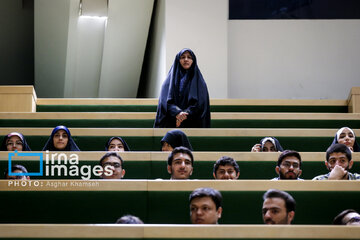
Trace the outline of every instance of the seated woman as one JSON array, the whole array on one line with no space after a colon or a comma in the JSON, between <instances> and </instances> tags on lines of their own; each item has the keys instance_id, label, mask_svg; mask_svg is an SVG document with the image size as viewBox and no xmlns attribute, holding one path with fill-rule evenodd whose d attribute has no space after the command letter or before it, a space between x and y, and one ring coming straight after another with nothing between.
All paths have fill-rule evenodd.
<instances>
[{"instance_id":1,"label":"seated woman","mask_svg":"<svg viewBox=\"0 0 360 240\"><path fill-rule=\"evenodd\" d=\"M193 151L192 147L188 138L185 133L180 130L170 130L172 131L168 131L162 139L161 138L162 151L171 151L175 148L181 146L185 147Z\"/></svg>"},{"instance_id":2,"label":"seated woman","mask_svg":"<svg viewBox=\"0 0 360 240\"><path fill-rule=\"evenodd\" d=\"M130 151L130 149L127 144L125 140L124 140L120 137L111 137L107 142L105 145L105 151L114 151L119 152Z\"/></svg>"},{"instance_id":3,"label":"seated woman","mask_svg":"<svg viewBox=\"0 0 360 240\"><path fill-rule=\"evenodd\" d=\"M157 109L156 119L154 125L157 128L173 128L177 127L190 128L206 128L210 127L210 115L209 96L206 84L200 71L197 64L196 57L192 50L188 49L182 49L177 55L165 81L162 86L161 92Z\"/></svg>"},{"instance_id":4,"label":"seated woman","mask_svg":"<svg viewBox=\"0 0 360 240\"><path fill-rule=\"evenodd\" d=\"M69 129L65 126L58 126L53 129L53 130L47 142L43 148L42 151L47 151L45 150L54 151L80 151L80 150L72 138Z\"/></svg>"},{"instance_id":5,"label":"seated woman","mask_svg":"<svg viewBox=\"0 0 360 240\"><path fill-rule=\"evenodd\" d=\"M259 144L255 144L252 148L251 151L254 152L282 152L284 151L278 140L274 137L266 137L262 139L261 139Z\"/></svg>"},{"instance_id":6,"label":"seated woman","mask_svg":"<svg viewBox=\"0 0 360 240\"><path fill-rule=\"evenodd\" d=\"M360 150L360 146L358 142L356 141L356 137L354 132L351 128L347 127L341 127L337 132L331 145L338 143L344 144L345 145L353 152L359 152Z\"/></svg>"},{"instance_id":7,"label":"seated woman","mask_svg":"<svg viewBox=\"0 0 360 240\"><path fill-rule=\"evenodd\" d=\"M16 151L14 150L21 151L31 151L31 150L24 136L20 133L16 132L11 132L13 133L10 133L4 137L1 147L1 151Z\"/></svg>"}]
</instances>

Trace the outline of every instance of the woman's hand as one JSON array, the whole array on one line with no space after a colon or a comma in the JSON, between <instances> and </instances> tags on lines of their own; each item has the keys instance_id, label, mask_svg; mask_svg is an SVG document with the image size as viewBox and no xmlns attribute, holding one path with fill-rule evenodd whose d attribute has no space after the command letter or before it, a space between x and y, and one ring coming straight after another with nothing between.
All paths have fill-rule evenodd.
<instances>
[{"instance_id":1,"label":"woman's hand","mask_svg":"<svg viewBox=\"0 0 360 240\"><path fill-rule=\"evenodd\" d=\"M188 113L186 112L180 112L176 117L176 127L179 127L183 121L187 119Z\"/></svg>"},{"instance_id":2,"label":"woman's hand","mask_svg":"<svg viewBox=\"0 0 360 240\"><path fill-rule=\"evenodd\" d=\"M251 152L261 152L261 144L256 144L252 147Z\"/></svg>"}]
</instances>

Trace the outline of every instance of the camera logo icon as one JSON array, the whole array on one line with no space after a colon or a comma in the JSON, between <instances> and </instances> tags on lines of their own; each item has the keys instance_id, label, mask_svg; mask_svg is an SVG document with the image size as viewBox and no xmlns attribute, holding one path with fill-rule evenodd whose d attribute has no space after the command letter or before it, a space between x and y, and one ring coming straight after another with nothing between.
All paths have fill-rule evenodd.
<instances>
[{"instance_id":1,"label":"camera logo icon","mask_svg":"<svg viewBox=\"0 0 360 240\"><path fill-rule=\"evenodd\" d=\"M18 153L18 151L16 149L14 152L10 152L8 155L8 175L11 176L43 176L43 153ZM15 173L11 172L12 166L12 161L13 161L15 157L39 157L39 172L17 173Z\"/></svg>"}]
</instances>

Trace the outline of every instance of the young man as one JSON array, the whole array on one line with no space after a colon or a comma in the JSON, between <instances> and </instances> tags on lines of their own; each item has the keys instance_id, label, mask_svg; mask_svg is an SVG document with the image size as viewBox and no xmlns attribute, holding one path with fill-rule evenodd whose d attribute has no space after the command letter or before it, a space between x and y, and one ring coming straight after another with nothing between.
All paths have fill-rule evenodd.
<instances>
[{"instance_id":1,"label":"young man","mask_svg":"<svg viewBox=\"0 0 360 240\"><path fill-rule=\"evenodd\" d=\"M176 147L170 154L168 158L168 163L167 170L168 172L171 176L170 180L184 180L189 179L192 174L193 170L193 163L194 161L193 156L191 152L188 148L184 147Z\"/></svg>"},{"instance_id":2,"label":"young man","mask_svg":"<svg viewBox=\"0 0 360 240\"><path fill-rule=\"evenodd\" d=\"M240 172L239 166L233 158L225 156L224 156L215 162L213 169L213 175L215 179L220 180L234 180L238 179Z\"/></svg>"},{"instance_id":3,"label":"young man","mask_svg":"<svg viewBox=\"0 0 360 240\"><path fill-rule=\"evenodd\" d=\"M335 225L360 225L360 214L353 209L348 209L341 212L341 213L334 218L333 223Z\"/></svg>"},{"instance_id":4,"label":"young man","mask_svg":"<svg viewBox=\"0 0 360 240\"><path fill-rule=\"evenodd\" d=\"M300 154L296 151L288 150L284 150L280 155L275 170L278 175L278 177L271 179L274 180L304 180L298 177L302 174L301 166L302 162L301 163L301 158Z\"/></svg>"},{"instance_id":5,"label":"young man","mask_svg":"<svg viewBox=\"0 0 360 240\"><path fill-rule=\"evenodd\" d=\"M218 221L221 217L222 211L222 196L220 192L214 189L210 188L198 188L193 191L189 196L190 208L190 217L192 224L218 224Z\"/></svg>"},{"instance_id":6,"label":"young man","mask_svg":"<svg viewBox=\"0 0 360 240\"><path fill-rule=\"evenodd\" d=\"M8 173L8 169L6 169L4 173L4 175L5 179L14 180L28 180L31 178L28 176L9 176ZM11 167L11 172L14 173L28 173L27 169L23 166L18 164L16 164Z\"/></svg>"},{"instance_id":7,"label":"young man","mask_svg":"<svg viewBox=\"0 0 360 240\"><path fill-rule=\"evenodd\" d=\"M263 200L264 200L262 208L262 212L263 220L265 224L290 224L294 218L295 214L295 209L296 203L292 196L286 192L275 189L269 189L263 196Z\"/></svg>"},{"instance_id":8,"label":"young man","mask_svg":"<svg viewBox=\"0 0 360 240\"><path fill-rule=\"evenodd\" d=\"M334 144L329 147L326 152L326 159L325 163L326 167L329 171L329 173L322 175L317 176L312 179L314 180L360 180L360 174L354 173L349 172L353 165L352 155L350 149L346 145L342 144Z\"/></svg>"},{"instance_id":9,"label":"young man","mask_svg":"<svg viewBox=\"0 0 360 240\"><path fill-rule=\"evenodd\" d=\"M107 152L100 160L100 164L103 168L104 170L102 176L101 174L101 178L106 179L121 179L123 178L125 174L125 170L123 168L124 161L123 160L116 152ZM107 171L107 169L111 169L111 171ZM107 173L111 173L112 171L112 174L105 174Z\"/></svg>"}]
</instances>

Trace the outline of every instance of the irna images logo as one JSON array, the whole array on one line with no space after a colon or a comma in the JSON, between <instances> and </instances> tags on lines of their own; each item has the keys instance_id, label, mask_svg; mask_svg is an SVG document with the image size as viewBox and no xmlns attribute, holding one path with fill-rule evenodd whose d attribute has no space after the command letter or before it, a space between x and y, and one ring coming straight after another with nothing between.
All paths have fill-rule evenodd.
<instances>
[{"instance_id":1,"label":"irna images logo","mask_svg":"<svg viewBox=\"0 0 360 240\"><path fill-rule=\"evenodd\" d=\"M96 176L100 176L103 174L110 176L113 174L113 170L112 166L105 166L105 168L99 165L92 166L90 165L85 165L79 166L79 158L78 154L73 153L69 154L69 156L65 153L49 153L49 151L45 151L45 161L43 161L44 157L42 152L32 153L19 153L15 151L8 154L8 170L9 168L8 176L43 176L52 177L59 176L63 177L70 176L74 177L79 176L84 180L89 180L92 174ZM14 159L19 160L25 161L25 156L28 160L29 157L34 158L32 157L39 158L39 172L17 173L11 172L12 166Z\"/></svg>"}]
</instances>

